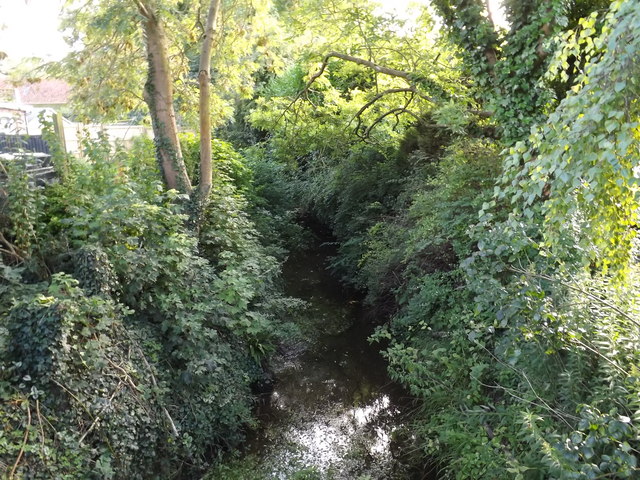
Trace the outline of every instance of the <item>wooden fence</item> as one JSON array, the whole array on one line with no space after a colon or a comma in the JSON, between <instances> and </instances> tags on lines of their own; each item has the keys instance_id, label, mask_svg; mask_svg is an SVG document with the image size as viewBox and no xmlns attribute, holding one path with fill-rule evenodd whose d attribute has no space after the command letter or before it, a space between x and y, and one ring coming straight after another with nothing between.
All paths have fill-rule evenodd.
<instances>
[{"instance_id":1,"label":"wooden fence","mask_svg":"<svg viewBox=\"0 0 640 480\"><path fill-rule=\"evenodd\" d=\"M29 152L50 154L50 147L41 135L33 135L29 136L23 135L16 135L0 134L0 153L13 153L23 151Z\"/></svg>"}]
</instances>

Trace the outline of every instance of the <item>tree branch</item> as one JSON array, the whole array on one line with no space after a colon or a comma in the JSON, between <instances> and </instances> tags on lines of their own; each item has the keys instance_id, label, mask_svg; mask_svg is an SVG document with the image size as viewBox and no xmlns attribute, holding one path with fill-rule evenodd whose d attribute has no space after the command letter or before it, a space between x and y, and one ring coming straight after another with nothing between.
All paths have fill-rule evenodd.
<instances>
[{"instance_id":1,"label":"tree branch","mask_svg":"<svg viewBox=\"0 0 640 480\"><path fill-rule=\"evenodd\" d=\"M6 239L2 232L0 232L0 252L4 253L11 257L18 263L23 262L27 256L26 253Z\"/></svg>"},{"instance_id":2,"label":"tree branch","mask_svg":"<svg viewBox=\"0 0 640 480\"><path fill-rule=\"evenodd\" d=\"M31 416L30 403L31 402L27 401L27 423L22 444L19 453L11 471L9 475L9 479L14 479L16 470L21 460L24 453L25 449L29 436L29 430L31 426L31 422L32 420Z\"/></svg>"},{"instance_id":3,"label":"tree branch","mask_svg":"<svg viewBox=\"0 0 640 480\"><path fill-rule=\"evenodd\" d=\"M413 87L407 87L405 88L398 88L388 89L381 92L376 95L370 100L362 106L359 110L354 116L347 127L352 123L354 119L357 119L357 126L354 128L357 135L362 124L361 115L376 102L383 97L387 95L398 93L411 93L419 96L425 100L431 102L436 102L432 98L427 96L420 93ZM408 103L405 107L408 107Z\"/></svg>"},{"instance_id":4,"label":"tree branch","mask_svg":"<svg viewBox=\"0 0 640 480\"><path fill-rule=\"evenodd\" d=\"M377 101L384 96L395 93L410 93L432 103L437 101L431 97L419 92L414 84L412 77L413 73L380 65L374 62L358 57L331 51L324 58L318 71L313 74L300 92L295 97L283 111L276 121L276 125L281 121L284 116L291 108L303 95L307 94L311 86L325 71L331 58L336 58L361 65L371 69L376 72L403 79L410 85L407 87L401 87L389 89L378 93L359 110L353 118L358 120L358 125L356 128L356 134L361 125L360 116ZM389 115L396 113L408 113L412 115L421 122L423 121L415 114L407 109L408 104L403 108L398 108L391 110L377 119L372 126L368 127L364 134L364 138L369 135L371 128L377 124ZM477 110L468 110L469 113L479 116L481 118L488 118L492 116L492 112Z\"/></svg>"},{"instance_id":5,"label":"tree branch","mask_svg":"<svg viewBox=\"0 0 640 480\"><path fill-rule=\"evenodd\" d=\"M365 138L369 137L373 128L388 116L395 114L396 116L402 113L408 114L412 116L416 119L418 123L424 123L424 120L419 117L418 115L404 107L398 107L388 111L384 113L374 120L372 124L365 130L361 138Z\"/></svg>"},{"instance_id":6,"label":"tree branch","mask_svg":"<svg viewBox=\"0 0 640 480\"><path fill-rule=\"evenodd\" d=\"M100 416L103 412L107 410L113 400L125 382L120 381L116 387L116 388L106 403L98 414L97 414L89 428L87 429L81 437L78 442L81 446L85 439L91 432L95 427L100 420Z\"/></svg>"},{"instance_id":7,"label":"tree branch","mask_svg":"<svg viewBox=\"0 0 640 480\"><path fill-rule=\"evenodd\" d=\"M383 66L382 66L371 61L333 51L325 55L319 70L311 76L309 80L302 89L285 109L276 122L277 125L285 114L303 95L307 93L312 84L323 74L327 67L330 58L337 58L354 63L365 66L372 69L377 72L405 79L411 85L411 73Z\"/></svg>"},{"instance_id":8,"label":"tree branch","mask_svg":"<svg viewBox=\"0 0 640 480\"><path fill-rule=\"evenodd\" d=\"M495 32L496 26L495 22L490 5L489 0L485 0L484 2L485 4L485 8L487 13L487 17L489 22L492 26Z\"/></svg>"},{"instance_id":9,"label":"tree branch","mask_svg":"<svg viewBox=\"0 0 640 480\"><path fill-rule=\"evenodd\" d=\"M640 322L611 303L591 293L576 286L555 278L542 274L538 274L519 269L510 266L509 270L515 273L522 274L526 276L543 279L553 283L556 283L576 292L580 293L604 306L609 308L627 320L635 326L640 328Z\"/></svg>"},{"instance_id":10,"label":"tree branch","mask_svg":"<svg viewBox=\"0 0 640 480\"><path fill-rule=\"evenodd\" d=\"M330 58L338 58L350 62L365 66L377 72L396 77L402 78L411 83L411 74L412 73L380 65L368 60L332 51L325 56L323 62L325 68Z\"/></svg>"},{"instance_id":11,"label":"tree branch","mask_svg":"<svg viewBox=\"0 0 640 480\"><path fill-rule=\"evenodd\" d=\"M152 369L145 356L143 351L138 347L139 354L145 365L149 373L152 383L157 390L158 388L158 384L155 377ZM161 406L163 412L171 428L174 437L179 437L179 432L175 424L175 423L165 406Z\"/></svg>"},{"instance_id":12,"label":"tree branch","mask_svg":"<svg viewBox=\"0 0 640 480\"><path fill-rule=\"evenodd\" d=\"M136 6L137 4L138 9L142 16L149 20L153 19L154 17L153 13L148 9L146 4L141 0L135 0Z\"/></svg>"},{"instance_id":13,"label":"tree branch","mask_svg":"<svg viewBox=\"0 0 640 480\"><path fill-rule=\"evenodd\" d=\"M215 31L215 27L219 14L221 0L211 0L209 6L205 30L201 50L198 79L199 85L199 97L200 143L200 178L199 193L200 207L204 208L212 187L212 165L210 103L210 83L211 55Z\"/></svg>"}]
</instances>

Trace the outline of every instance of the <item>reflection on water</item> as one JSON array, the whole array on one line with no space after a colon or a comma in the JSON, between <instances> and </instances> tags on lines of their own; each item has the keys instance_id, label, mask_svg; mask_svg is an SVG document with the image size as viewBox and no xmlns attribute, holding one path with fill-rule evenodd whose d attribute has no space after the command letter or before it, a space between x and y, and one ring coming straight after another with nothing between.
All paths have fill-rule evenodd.
<instances>
[{"instance_id":1,"label":"reflection on water","mask_svg":"<svg viewBox=\"0 0 640 480\"><path fill-rule=\"evenodd\" d=\"M362 475L367 472L371 478L390 478L393 468L398 469L391 454L391 434L395 428L389 421L397 411L391 405L389 396L383 394L366 406L343 409L330 405L328 410L321 409L314 414L305 418L298 418L285 427L271 432L271 445L263 444L265 449L262 454L263 462L269 465L273 478L286 479L292 471L301 467L315 467L318 471L329 474L334 478L354 478L354 474ZM376 477L371 477L371 470L375 470Z\"/></svg>"},{"instance_id":2,"label":"reflection on water","mask_svg":"<svg viewBox=\"0 0 640 480\"><path fill-rule=\"evenodd\" d=\"M332 479L410 479L406 469L394 456L393 433L400 427L399 392L389 381L384 362L375 348L368 345L367 338L372 329L359 316L357 302L352 302L328 275L323 265L325 255L319 254L289 261L285 266L285 277L289 286L288 293L308 301L310 306L301 322L308 330L308 336L313 342L287 346L274 364L277 382L272 393L263 399L258 414L263 426L249 443L248 450L259 457L262 467L272 479L289 479L294 472L304 468L311 468Z\"/></svg>"}]
</instances>

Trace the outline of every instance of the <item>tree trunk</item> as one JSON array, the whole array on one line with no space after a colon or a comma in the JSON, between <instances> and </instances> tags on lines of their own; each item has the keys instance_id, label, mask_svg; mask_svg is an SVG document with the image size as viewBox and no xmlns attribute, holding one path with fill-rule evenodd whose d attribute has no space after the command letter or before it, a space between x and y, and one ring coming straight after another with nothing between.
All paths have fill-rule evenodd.
<instances>
[{"instance_id":1,"label":"tree trunk","mask_svg":"<svg viewBox=\"0 0 640 480\"><path fill-rule=\"evenodd\" d=\"M208 13L200 57L199 73L198 78L199 82L200 134L200 182L199 189L200 201L204 203L208 197L212 187L212 165L210 103L210 76L211 54L215 26L220 7L220 0L211 0Z\"/></svg>"},{"instance_id":2,"label":"tree trunk","mask_svg":"<svg viewBox=\"0 0 640 480\"><path fill-rule=\"evenodd\" d=\"M144 18L143 23L147 51L148 73L144 93L145 101L148 105L151 115L156 147L156 153L167 187L190 195L192 189L182 155L177 133L177 127L175 113L173 105L173 89L168 54L167 39L162 22L155 14L146 0L138 0L137 4L140 12Z\"/></svg>"}]
</instances>

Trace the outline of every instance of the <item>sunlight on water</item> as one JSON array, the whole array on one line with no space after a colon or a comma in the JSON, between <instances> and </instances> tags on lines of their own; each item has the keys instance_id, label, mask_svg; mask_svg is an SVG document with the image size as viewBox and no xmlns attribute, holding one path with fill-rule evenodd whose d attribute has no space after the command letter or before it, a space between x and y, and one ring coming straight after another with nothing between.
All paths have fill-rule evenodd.
<instances>
[{"instance_id":1,"label":"sunlight on water","mask_svg":"<svg viewBox=\"0 0 640 480\"><path fill-rule=\"evenodd\" d=\"M323 473L331 472L335 475L342 473L352 467L363 468L361 463L379 464L377 470L388 468L383 465L392 462L391 448L391 435L396 427L390 420L400 412L393 406L389 395L383 394L372 399L366 404L351 408L340 405L325 404L325 408L318 408L312 413L303 415L295 423L275 437L273 442L265 453L265 464L271 464L273 478L286 479L291 471L301 467L312 467ZM273 408L286 409L287 405L282 402L283 397L277 390L271 394L271 404Z\"/></svg>"},{"instance_id":2,"label":"sunlight on water","mask_svg":"<svg viewBox=\"0 0 640 480\"><path fill-rule=\"evenodd\" d=\"M258 457L260 466L268 479L288 480L299 470L309 469L333 480L352 480L360 477L375 480L407 480L407 467L394 456L394 434L402 425L398 388L389 382L384 361L375 347L368 343L367 337L374 328L360 318L354 303L330 286L336 283L327 277L322 257L312 258L306 256L303 265L291 261L286 265L292 293L309 302L310 308L304 312L303 324L315 330L305 337L313 341L304 344L298 341L282 351L281 358L274 361L273 368L277 380L272 392L264 398L259 413L263 427L251 441L247 452Z\"/></svg>"}]
</instances>

